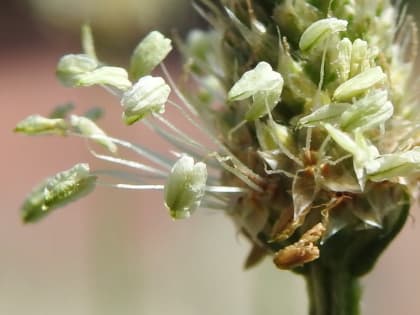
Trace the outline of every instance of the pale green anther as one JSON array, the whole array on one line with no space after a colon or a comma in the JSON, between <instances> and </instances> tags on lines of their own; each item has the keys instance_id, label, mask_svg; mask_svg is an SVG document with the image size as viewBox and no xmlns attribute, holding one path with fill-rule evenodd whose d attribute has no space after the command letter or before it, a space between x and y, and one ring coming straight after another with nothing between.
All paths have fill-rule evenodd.
<instances>
[{"instance_id":1,"label":"pale green anther","mask_svg":"<svg viewBox=\"0 0 420 315\"><path fill-rule=\"evenodd\" d=\"M283 86L283 79L280 73L273 71L271 65L263 61L258 63L256 67L244 73L241 77L233 86L228 93L228 101L237 101L242 100L255 95L262 92L270 92L277 93L280 97Z\"/></svg>"},{"instance_id":2,"label":"pale green anther","mask_svg":"<svg viewBox=\"0 0 420 315\"><path fill-rule=\"evenodd\" d=\"M353 130L358 129L362 131L368 130L376 127L382 124L393 116L393 105L388 99L388 94L386 90L377 90L358 100L350 106L348 108L344 113L343 111L340 121L340 126L342 130Z\"/></svg>"},{"instance_id":3,"label":"pale green anther","mask_svg":"<svg viewBox=\"0 0 420 315\"><path fill-rule=\"evenodd\" d=\"M85 87L95 85L105 85L117 88L118 89L124 91L131 87L132 85L128 78L127 72L124 68L107 66L103 66L94 70L90 72L84 73L83 75L79 75L75 82L74 86Z\"/></svg>"},{"instance_id":4,"label":"pale green anther","mask_svg":"<svg viewBox=\"0 0 420 315\"><path fill-rule=\"evenodd\" d=\"M347 109L352 105L345 103L334 103L332 104L324 105L316 110L310 114L299 119L298 123L298 127L316 127L323 123L328 123L333 124L340 121L341 116L346 109Z\"/></svg>"},{"instance_id":5,"label":"pale green anther","mask_svg":"<svg viewBox=\"0 0 420 315\"><path fill-rule=\"evenodd\" d=\"M130 78L134 81L138 80L141 77L150 74L156 66L160 64L166 57L172 49L171 40L167 38L158 31L152 31L138 44L133 53L131 57L129 70Z\"/></svg>"},{"instance_id":6,"label":"pale green anther","mask_svg":"<svg viewBox=\"0 0 420 315\"><path fill-rule=\"evenodd\" d=\"M350 77L352 77L367 70L370 66L370 60L368 43L365 41L360 39L356 39L353 43L352 48L350 68Z\"/></svg>"},{"instance_id":7,"label":"pale green anther","mask_svg":"<svg viewBox=\"0 0 420 315\"><path fill-rule=\"evenodd\" d=\"M85 54L69 54L62 57L58 62L56 72L57 76L63 85L72 87L76 86L79 79L79 76L94 70L99 66L97 61L89 56Z\"/></svg>"},{"instance_id":8,"label":"pale green anther","mask_svg":"<svg viewBox=\"0 0 420 315\"><path fill-rule=\"evenodd\" d=\"M299 48L303 51L307 51L316 47L323 44L328 37L332 34L340 32L346 30L348 21L335 18L326 18L317 21L310 25L303 33L300 39L299 44Z\"/></svg>"},{"instance_id":9,"label":"pale green anther","mask_svg":"<svg viewBox=\"0 0 420 315\"><path fill-rule=\"evenodd\" d=\"M86 195L92 191L95 187L96 177L91 175L88 164L78 164L70 169L59 173L54 176L47 179L39 186L32 191L26 199L21 209L22 213L22 218L25 223L35 222L51 212L54 209L61 207Z\"/></svg>"},{"instance_id":10,"label":"pale green anther","mask_svg":"<svg viewBox=\"0 0 420 315\"><path fill-rule=\"evenodd\" d=\"M349 78L351 66L352 50L352 45L351 41L347 38L344 38L338 43L337 48L337 56L335 62L334 60L334 64L338 78L341 83L346 81Z\"/></svg>"},{"instance_id":11,"label":"pale green anther","mask_svg":"<svg viewBox=\"0 0 420 315\"><path fill-rule=\"evenodd\" d=\"M42 135L49 134L60 135L64 135L68 128L67 123L63 119L59 118L46 118L42 116L38 115L31 115L26 118L18 123L13 131L23 133L27 135Z\"/></svg>"},{"instance_id":12,"label":"pale green anther","mask_svg":"<svg viewBox=\"0 0 420 315\"><path fill-rule=\"evenodd\" d=\"M204 196L207 178L207 169L205 164L201 162L194 163L194 159L188 156L182 156L174 165L171 170L164 188L164 193L165 205L168 209L172 218L179 219L188 218L200 205L201 201Z\"/></svg>"},{"instance_id":13,"label":"pale green anther","mask_svg":"<svg viewBox=\"0 0 420 315\"><path fill-rule=\"evenodd\" d=\"M108 85L124 91L132 85L128 79L128 75L126 70L120 67L102 66L100 68L98 62L90 56L83 54L76 55L67 55L61 58L57 66L56 72L59 79L65 86L76 87L85 87L95 85Z\"/></svg>"},{"instance_id":14,"label":"pale green anther","mask_svg":"<svg viewBox=\"0 0 420 315\"><path fill-rule=\"evenodd\" d=\"M128 90L123 95L121 102L124 111L123 118L127 124L131 124L152 113L163 113L165 109L165 103L167 102L171 89L165 82L163 78L160 77L144 76Z\"/></svg>"},{"instance_id":15,"label":"pale green anther","mask_svg":"<svg viewBox=\"0 0 420 315\"><path fill-rule=\"evenodd\" d=\"M384 82L386 78L386 75L378 65L365 71L357 75L343 83L336 89L333 95L333 98L338 101L347 101L366 92L371 88L380 83Z\"/></svg>"},{"instance_id":16,"label":"pale green anther","mask_svg":"<svg viewBox=\"0 0 420 315\"><path fill-rule=\"evenodd\" d=\"M71 115L70 120L71 125L82 135L87 137L100 144L107 148L110 152L115 153L117 152L117 146L112 141L108 139L106 133L93 122L93 121L86 117L74 115Z\"/></svg>"},{"instance_id":17,"label":"pale green anther","mask_svg":"<svg viewBox=\"0 0 420 315\"><path fill-rule=\"evenodd\" d=\"M373 181L383 181L392 179L396 177L403 176L407 176L414 175L420 171L420 147L416 147L413 149L405 152L401 152L390 154L386 154L379 157L370 161L366 165L366 169L368 177Z\"/></svg>"}]
</instances>

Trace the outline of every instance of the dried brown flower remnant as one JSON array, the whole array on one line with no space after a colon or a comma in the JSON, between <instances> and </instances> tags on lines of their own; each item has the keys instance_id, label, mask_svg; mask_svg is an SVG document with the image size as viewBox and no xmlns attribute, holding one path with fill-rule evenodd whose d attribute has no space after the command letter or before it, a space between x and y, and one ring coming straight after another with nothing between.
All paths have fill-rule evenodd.
<instances>
[{"instance_id":1,"label":"dried brown flower remnant","mask_svg":"<svg viewBox=\"0 0 420 315\"><path fill-rule=\"evenodd\" d=\"M276 266L281 269L292 269L301 266L306 263L313 261L319 258L320 253L319 249L315 244L322 236L326 230L322 223L318 223L313 227L309 230L303 234L299 241L280 250L275 254L273 260Z\"/></svg>"}]
</instances>

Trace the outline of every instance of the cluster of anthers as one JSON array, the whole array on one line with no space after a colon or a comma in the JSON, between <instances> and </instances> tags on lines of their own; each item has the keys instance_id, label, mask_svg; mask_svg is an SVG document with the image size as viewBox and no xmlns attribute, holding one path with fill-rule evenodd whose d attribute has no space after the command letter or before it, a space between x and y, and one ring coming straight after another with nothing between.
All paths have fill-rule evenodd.
<instances>
[{"instance_id":1,"label":"cluster of anthers","mask_svg":"<svg viewBox=\"0 0 420 315\"><path fill-rule=\"evenodd\" d=\"M172 48L171 41L155 30L146 36L135 49L128 69L110 66L97 59L89 27L84 27L82 32L83 54L65 55L58 63L57 76L64 85L74 87L100 85L113 94L121 104L123 121L128 125L140 122L155 131L174 148L170 158L136 144L109 136L96 125L97 112L91 111L81 117L70 113L72 106L61 106L47 117L37 115L28 117L17 125L16 131L31 135L38 134L70 135L85 138L102 145L110 153L98 153L89 147L90 152L98 159L133 169L142 177L133 183L132 173L124 170L90 171L88 164L79 164L48 179L28 196L23 206L23 219L27 222L35 221L56 208L90 192L95 185L103 183L97 177L110 176L131 181L127 183L106 184L117 188L163 190L165 205L174 219L187 218L198 208L225 210L255 245L245 265L252 266L268 253L275 253L274 261L279 268L294 268L319 258L320 250L332 237L349 228L354 231L385 229L390 214L408 202L406 191L416 192L417 176L420 167L419 126L415 98L407 95L413 58L410 53L415 32L409 19L404 19L388 1L336 1L325 10L305 0L285 1L270 8L265 4L251 6L251 1L236 1L222 6L202 0L207 9L198 8L216 29L208 31L193 31L180 49L187 57L186 69L191 77L199 83L195 93L185 94L175 85L163 63ZM206 146L170 121L164 113L166 105L173 106L197 132L207 136L213 148ZM123 159L118 154L119 147L134 151L147 163ZM151 76L152 72L159 64L165 77ZM178 97L180 104L168 98L172 89Z\"/></svg>"}]
</instances>

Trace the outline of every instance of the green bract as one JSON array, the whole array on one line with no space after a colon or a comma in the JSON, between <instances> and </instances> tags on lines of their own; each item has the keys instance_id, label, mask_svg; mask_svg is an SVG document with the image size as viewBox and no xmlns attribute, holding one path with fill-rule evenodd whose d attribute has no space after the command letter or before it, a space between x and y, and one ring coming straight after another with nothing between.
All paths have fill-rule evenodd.
<instances>
[{"instance_id":1,"label":"green bract","mask_svg":"<svg viewBox=\"0 0 420 315\"><path fill-rule=\"evenodd\" d=\"M207 169L205 164L201 162L195 163L193 158L187 156L183 156L173 166L166 182L164 192L165 205L174 219L188 218L196 208L198 208L204 195L207 178Z\"/></svg>"},{"instance_id":2,"label":"green bract","mask_svg":"<svg viewBox=\"0 0 420 315\"><path fill-rule=\"evenodd\" d=\"M167 101L171 90L170 88L161 77L144 76L122 95L121 103L124 110L123 119L127 124L131 124L152 113L163 113L165 109L165 104Z\"/></svg>"},{"instance_id":3,"label":"green bract","mask_svg":"<svg viewBox=\"0 0 420 315\"><path fill-rule=\"evenodd\" d=\"M138 80L141 77L150 74L155 67L164 60L169 53L172 49L171 40L163 36L160 32L156 31L152 31L141 41L135 49L132 55L130 63L130 78L134 81Z\"/></svg>"},{"instance_id":4,"label":"green bract","mask_svg":"<svg viewBox=\"0 0 420 315\"><path fill-rule=\"evenodd\" d=\"M42 116L38 115L31 115L26 118L17 124L14 131L22 133L29 135L40 135L49 134L64 135L66 132L68 127L66 122L60 118L46 118Z\"/></svg>"},{"instance_id":5,"label":"green bract","mask_svg":"<svg viewBox=\"0 0 420 315\"><path fill-rule=\"evenodd\" d=\"M78 164L70 169L59 173L54 176L47 179L39 186L33 190L31 194L27 197L22 207L22 218L25 223L31 223L37 221L55 209L61 207L86 195L92 191L95 187L96 177L91 175L90 173L88 164Z\"/></svg>"}]
</instances>

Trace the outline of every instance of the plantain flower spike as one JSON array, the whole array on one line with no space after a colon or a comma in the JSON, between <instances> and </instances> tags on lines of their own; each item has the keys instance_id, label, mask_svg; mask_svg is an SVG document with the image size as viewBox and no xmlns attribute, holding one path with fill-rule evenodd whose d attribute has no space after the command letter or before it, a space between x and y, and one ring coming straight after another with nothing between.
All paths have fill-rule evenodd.
<instances>
[{"instance_id":1,"label":"plantain flower spike","mask_svg":"<svg viewBox=\"0 0 420 315\"><path fill-rule=\"evenodd\" d=\"M193 30L185 42L179 41L179 48L185 59L186 86L181 88L175 84L163 61L171 50L171 41L158 32L151 32L135 49L128 70L116 68L96 59L91 36L85 36L85 53L62 57L56 73L65 85L78 87L99 84L111 92L122 107L124 121L128 125L138 122L153 130L168 143L167 154L156 152L143 145L108 136L102 138L103 144L112 152L121 147L139 154L139 161L90 151L97 158L118 166L130 167L145 176L136 184L118 182L129 177L125 168L118 173L114 170L105 175L114 175L116 182L107 185L118 188L163 190L164 203L173 218L189 218L197 209L224 210L253 246L245 267L253 266L266 256L273 257L275 265L282 269L290 269L305 276L311 293L311 314L358 314L349 304L357 297L357 278L371 270L380 255L402 228L418 193L418 181L420 173L420 138L418 101L412 76L416 47L416 29L411 17L389 0L368 1L348 0L323 1L303 0L268 1L236 0L198 0L195 6L211 25L212 30ZM85 125L73 116L73 125L80 127L67 134L88 138L90 133L101 132L89 123ZM39 123L39 133L61 133L63 122L52 120ZM39 191L40 201L23 209L41 207L45 196ZM21 123L16 129L32 134L32 123L27 128ZM332 304L331 308L322 308L323 302ZM171 90L177 98L169 98Z\"/></svg>"}]
</instances>

